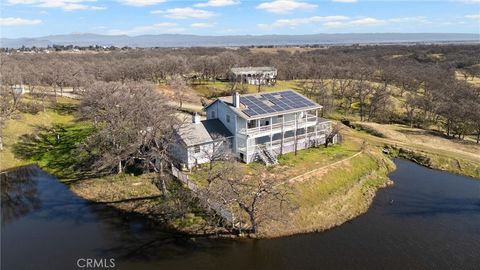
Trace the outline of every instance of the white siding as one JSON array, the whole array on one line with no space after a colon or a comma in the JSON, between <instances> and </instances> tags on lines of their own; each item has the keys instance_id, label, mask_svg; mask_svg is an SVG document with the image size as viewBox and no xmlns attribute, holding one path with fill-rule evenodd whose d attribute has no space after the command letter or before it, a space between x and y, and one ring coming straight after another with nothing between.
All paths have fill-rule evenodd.
<instances>
[{"instance_id":1,"label":"white siding","mask_svg":"<svg viewBox=\"0 0 480 270\"><path fill-rule=\"evenodd\" d=\"M195 153L195 146L191 146L187 148L188 156L188 162L187 166L189 169L195 166L200 164L207 163L210 161L210 157L213 150L212 144L206 144L197 146L200 150L198 153Z\"/></svg>"}]
</instances>

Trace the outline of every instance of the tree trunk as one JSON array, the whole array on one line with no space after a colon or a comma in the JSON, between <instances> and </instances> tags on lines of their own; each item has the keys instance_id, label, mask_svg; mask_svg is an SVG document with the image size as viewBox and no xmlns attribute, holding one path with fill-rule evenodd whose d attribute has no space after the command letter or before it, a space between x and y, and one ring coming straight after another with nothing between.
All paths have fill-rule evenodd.
<instances>
[{"instance_id":1,"label":"tree trunk","mask_svg":"<svg viewBox=\"0 0 480 270\"><path fill-rule=\"evenodd\" d=\"M162 194L164 197L168 197L168 191L166 185L164 174L163 163L163 161L160 161L160 168L159 172L160 178L160 182Z\"/></svg>"},{"instance_id":2,"label":"tree trunk","mask_svg":"<svg viewBox=\"0 0 480 270\"><path fill-rule=\"evenodd\" d=\"M254 211L248 211L249 218L251 223L251 231L254 235L257 231L257 224Z\"/></svg>"},{"instance_id":3,"label":"tree trunk","mask_svg":"<svg viewBox=\"0 0 480 270\"><path fill-rule=\"evenodd\" d=\"M55 104L56 102L57 104L57 90L56 86L53 87L54 93Z\"/></svg>"},{"instance_id":4,"label":"tree trunk","mask_svg":"<svg viewBox=\"0 0 480 270\"><path fill-rule=\"evenodd\" d=\"M116 158L118 159L118 174L121 174L123 172L122 167L122 163L120 158Z\"/></svg>"}]
</instances>

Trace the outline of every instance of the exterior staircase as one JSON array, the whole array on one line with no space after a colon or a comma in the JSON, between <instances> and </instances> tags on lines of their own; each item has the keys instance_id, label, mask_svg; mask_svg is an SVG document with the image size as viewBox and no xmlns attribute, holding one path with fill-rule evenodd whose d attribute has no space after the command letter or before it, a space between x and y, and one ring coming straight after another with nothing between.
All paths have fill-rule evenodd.
<instances>
[{"instance_id":1,"label":"exterior staircase","mask_svg":"<svg viewBox=\"0 0 480 270\"><path fill-rule=\"evenodd\" d=\"M259 145L258 147L257 145L257 153L259 157L266 165L267 166L272 166L278 164L278 161L274 155L263 145Z\"/></svg>"}]
</instances>

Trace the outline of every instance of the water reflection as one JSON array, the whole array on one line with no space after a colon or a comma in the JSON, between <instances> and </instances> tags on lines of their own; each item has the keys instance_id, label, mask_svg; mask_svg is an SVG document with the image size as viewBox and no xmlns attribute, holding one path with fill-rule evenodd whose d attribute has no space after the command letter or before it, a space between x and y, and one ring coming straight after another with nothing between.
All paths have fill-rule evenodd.
<instances>
[{"instance_id":1,"label":"water reflection","mask_svg":"<svg viewBox=\"0 0 480 270\"><path fill-rule=\"evenodd\" d=\"M4 225L27 214L41 208L41 202L38 197L38 193L37 182L35 176L39 168L32 166L27 166L25 167L19 168L13 171L4 172L0 174L1 206L2 225Z\"/></svg>"},{"instance_id":2,"label":"water reflection","mask_svg":"<svg viewBox=\"0 0 480 270\"><path fill-rule=\"evenodd\" d=\"M2 227L1 269L76 269L75 261L80 257L105 258L115 258L117 269L261 269L406 269L475 269L480 263L480 182L468 178L430 170L405 161L397 160L398 170L390 175L395 182L394 187L381 190L377 195L372 206L366 214L330 231L268 240L248 240L236 241L200 238L192 238L166 230L162 225L143 217L124 213L107 206L88 202L72 194L69 189L55 178L34 167L16 172L2 177L2 217L8 219L8 224ZM8 176L10 181L3 179Z\"/></svg>"}]
</instances>

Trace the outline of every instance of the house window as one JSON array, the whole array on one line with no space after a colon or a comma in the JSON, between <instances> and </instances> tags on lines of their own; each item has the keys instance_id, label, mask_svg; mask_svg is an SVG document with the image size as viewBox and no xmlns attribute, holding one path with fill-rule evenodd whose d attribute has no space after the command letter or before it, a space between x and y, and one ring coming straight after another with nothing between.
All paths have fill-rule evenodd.
<instances>
[{"instance_id":1,"label":"house window","mask_svg":"<svg viewBox=\"0 0 480 270\"><path fill-rule=\"evenodd\" d=\"M248 123L248 128L252 128L256 127L256 120L249 120Z\"/></svg>"},{"instance_id":2,"label":"house window","mask_svg":"<svg viewBox=\"0 0 480 270\"><path fill-rule=\"evenodd\" d=\"M215 117L215 111L211 111L211 118L214 119Z\"/></svg>"},{"instance_id":3,"label":"house window","mask_svg":"<svg viewBox=\"0 0 480 270\"><path fill-rule=\"evenodd\" d=\"M229 123L230 123L230 115L226 115L226 122Z\"/></svg>"},{"instance_id":4,"label":"house window","mask_svg":"<svg viewBox=\"0 0 480 270\"><path fill-rule=\"evenodd\" d=\"M196 145L198 146L194 146L194 153L200 153L200 146Z\"/></svg>"}]
</instances>

